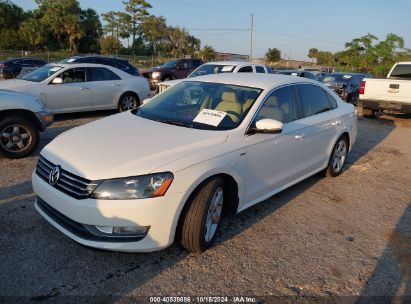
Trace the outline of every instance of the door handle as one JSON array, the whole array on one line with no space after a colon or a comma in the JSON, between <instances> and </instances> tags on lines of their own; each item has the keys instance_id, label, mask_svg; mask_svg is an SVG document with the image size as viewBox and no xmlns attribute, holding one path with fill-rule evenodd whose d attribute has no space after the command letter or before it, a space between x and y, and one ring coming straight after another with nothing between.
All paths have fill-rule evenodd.
<instances>
[{"instance_id":1,"label":"door handle","mask_svg":"<svg viewBox=\"0 0 411 304\"><path fill-rule=\"evenodd\" d=\"M337 126L341 125L341 121L339 120L337 121L335 121L330 124L333 126Z\"/></svg>"},{"instance_id":2,"label":"door handle","mask_svg":"<svg viewBox=\"0 0 411 304\"><path fill-rule=\"evenodd\" d=\"M112 84L112 87L120 87L122 85L118 84Z\"/></svg>"},{"instance_id":3,"label":"door handle","mask_svg":"<svg viewBox=\"0 0 411 304\"><path fill-rule=\"evenodd\" d=\"M80 87L80 90L89 90L89 87Z\"/></svg>"},{"instance_id":4,"label":"door handle","mask_svg":"<svg viewBox=\"0 0 411 304\"><path fill-rule=\"evenodd\" d=\"M294 138L297 140L302 140L304 138L305 134L297 134L299 135L294 135Z\"/></svg>"}]
</instances>

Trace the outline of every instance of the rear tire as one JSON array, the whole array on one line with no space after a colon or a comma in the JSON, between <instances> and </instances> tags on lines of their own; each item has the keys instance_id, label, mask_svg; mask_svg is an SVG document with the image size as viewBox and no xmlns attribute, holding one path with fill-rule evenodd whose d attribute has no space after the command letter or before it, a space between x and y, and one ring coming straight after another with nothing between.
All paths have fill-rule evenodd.
<instances>
[{"instance_id":1,"label":"rear tire","mask_svg":"<svg viewBox=\"0 0 411 304\"><path fill-rule=\"evenodd\" d=\"M363 106L362 111L362 116L366 118L375 118L375 113L376 111L372 109L364 108Z\"/></svg>"},{"instance_id":2,"label":"rear tire","mask_svg":"<svg viewBox=\"0 0 411 304\"><path fill-rule=\"evenodd\" d=\"M224 185L222 177L216 177L209 180L203 185L201 187L189 203L190 204L182 224L180 242L185 249L190 252L202 252L211 246L214 240L218 229L223 206L224 190Z\"/></svg>"},{"instance_id":3,"label":"rear tire","mask_svg":"<svg viewBox=\"0 0 411 304\"><path fill-rule=\"evenodd\" d=\"M344 166L345 165L349 147L348 146L348 141L345 135L344 135L339 138L334 146L330 157L328 166L326 170L326 176L329 176L334 177L338 176L342 173Z\"/></svg>"},{"instance_id":4,"label":"rear tire","mask_svg":"<svg viewBox=\"0 0 411 304\"><path fill-rule=\"evenodd\" d=\"M140 106L140 101L137 95L133 93L129 92L125 93L120 97L120 99L118 105L118 110L119 112L123 112L127 111L132 110Z\"/></svg>"},{"instance_id":5,"label":"rear tire","mask_svg":"<svg viewBox=\"0 0 411 304\"><path fill-rule=\"evenodd\" d=\"M17 159L25 157L31 154L37 146L39 142L39 132L35 125L30 120L23 117L13 116L7 118L0 122L0 153L8 158Z\"/></svg>"}]
</instances>

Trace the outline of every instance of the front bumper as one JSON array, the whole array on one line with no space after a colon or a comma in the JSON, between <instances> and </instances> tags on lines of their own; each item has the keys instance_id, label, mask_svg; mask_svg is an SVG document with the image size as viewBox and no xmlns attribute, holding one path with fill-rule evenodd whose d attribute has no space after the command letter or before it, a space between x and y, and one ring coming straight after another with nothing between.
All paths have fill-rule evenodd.
<instances>
[{"instance_id":1,"label":"front bumper","mask_svg":"<svg viewBox=\"0 0 411 304\"><path fill-rule=\"evenodd\" d=\"M411 103L398 102L394 101L381 100L365 99L361 100L361 101L363 108L366 108L376 110L390 110L403 113L410 114L411 112Z\"/></svg>"},{"instance_id":2,"label":"front bumper","mask_svg":"<svg viewBox=\"0 0 411 304\"><path fill-rule=\"evenodd\" d=\"M35 113L40 124L40 131L43 131L54 122L54 118L53 114L49 111L41 111Z\"/></svg>"},{"instance_id":3,"label":"front bumper","mask_svg":"<svg viewBox=\"0 0 411 304\"><path fill-rule=\"evenodd\" d=\"M43 180L34 171L32 176L33 188L39 198L35 205L38 212L51 224L70 238L86 246L108 250L138 252L149 252L163 249L172 244L179 215L180 206L184 193L168 194L163 197L134 200L103 200L87 199L79 200L66 195ZM96 238L86 232L84 226L109 226L113 227L128 226L151 226L146 236L131 240Z\"/></svg>"}]
</instances>

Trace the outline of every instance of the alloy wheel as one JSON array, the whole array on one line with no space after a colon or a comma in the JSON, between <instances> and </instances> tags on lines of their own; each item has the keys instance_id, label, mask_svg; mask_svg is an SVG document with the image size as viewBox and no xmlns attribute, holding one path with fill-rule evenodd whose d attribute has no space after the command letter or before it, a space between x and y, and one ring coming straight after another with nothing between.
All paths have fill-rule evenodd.
<instances>
[{"instance_id":1,"label":"alloy wheel","mask_svg":"<svg viewBox=\"0 0 411 304\"><path fill-rule=\"evenodd\" d=\"M223 189L222 187L218 187L215 191L209 206L205 223L205 241L207 242L211 241L215 234L217 230L221 215L222 211L223 199L224 194Z\"/></svg>"},{"instance_id":2,"label":"alloy wheel","mask_svg":"<svg viewBox=\"0 0 411 304\"><path fill-rule=\"evenodd\" d=\"M335 172L340 172L342 169L344 165L347 153L347 145L344 139L341 139L337 144L335 147L332 160L332 165Z\"/></svg>"},{"instance_id":3,"label":"alloy wheel","mask_svg":"<svg viewBox=\"0 0 411 304\"><path fill-rule=\"evenodd\" d=\"M14 124L5 127L0 133L0 144L6 151L11 152L21 152L28 148L32 141L32 136L27 128L21 125Z\"/></svg>"}]
</instances>

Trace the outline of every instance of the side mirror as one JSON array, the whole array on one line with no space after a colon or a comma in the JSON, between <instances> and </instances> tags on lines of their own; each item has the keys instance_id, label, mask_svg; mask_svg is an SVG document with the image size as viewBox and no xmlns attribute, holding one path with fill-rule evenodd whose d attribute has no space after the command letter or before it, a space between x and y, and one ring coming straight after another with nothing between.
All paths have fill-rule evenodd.
<instances>
[{"instance_id":1,"label":"side mirror","mask_svg":"<svg viewBox=\"0 0 411 304\"><path fill-rule=\"evenodd\" d=\"M282 132L283 128L283 123L279 121L272 119L265 118L260 120L259 120L255 123L255 127L249 129L248 134L262 133L271 134L277 134Z\"/></svg>"},{"instance_id":2,"label":"side mirror","mask_svg":"<svg viewBox=\"0 0 411 304\"><path fill-rule=\"evenodd\" d=\"M55 77L52 81L52 84L62 84L63 83L63 79L59 77Z\"/></svg>"}]
</instances>

